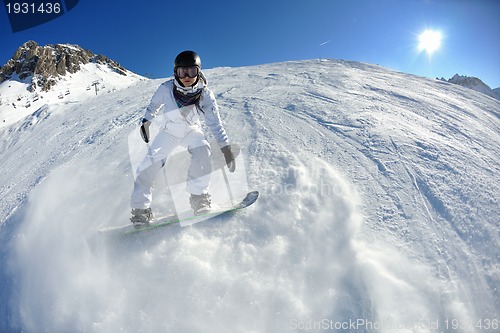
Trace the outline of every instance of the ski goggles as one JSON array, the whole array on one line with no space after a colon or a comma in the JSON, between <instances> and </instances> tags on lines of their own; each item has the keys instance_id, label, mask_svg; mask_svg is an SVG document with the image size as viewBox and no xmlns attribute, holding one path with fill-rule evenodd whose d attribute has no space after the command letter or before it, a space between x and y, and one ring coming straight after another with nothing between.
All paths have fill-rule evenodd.
<instances>
[{"instance_id":1,"label":"ski goggles","mask_svg":"<svg viewBox=\"0 0 500 333\"><path fill-rule=\"evenodd\" d=\"M194 78L198 76L199 72L199 70L198 66L191 66L189 67L178 67L175 69L175 73L178 78L184 78L187 76L190 78Z\"/></svg>"}]
</instances>

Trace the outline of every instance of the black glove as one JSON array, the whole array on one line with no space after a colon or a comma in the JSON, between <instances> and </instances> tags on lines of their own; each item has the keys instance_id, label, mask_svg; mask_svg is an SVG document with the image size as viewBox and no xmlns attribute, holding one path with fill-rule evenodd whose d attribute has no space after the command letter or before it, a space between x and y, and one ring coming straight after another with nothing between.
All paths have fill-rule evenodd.
<instances>
[{"instance_id":1,"label":"black glove","mask_svg":"<svg viewBox=\"0 0 500 333\"><path fill-rule=\"evenodd\" d=\"M221 150L224 155L225 160L228 168L231 173L233 173L234 172L236 167L235 158L233 153L231 150L231 146L229 145L222 147Z\"/></svg>"},{"instance_id":2,"label":"black glove","mask_svg":"<svg viewBox=\"0 0 500 333\"><path fill-rule=\"evenodd\" d=\"M144 118L142 121L142 123L140 129L140 133L143 140L147 143L149 143L149 138L150 134L149 131L149 127L151 123L152 122Z\"/></svg>"}]
</instances>

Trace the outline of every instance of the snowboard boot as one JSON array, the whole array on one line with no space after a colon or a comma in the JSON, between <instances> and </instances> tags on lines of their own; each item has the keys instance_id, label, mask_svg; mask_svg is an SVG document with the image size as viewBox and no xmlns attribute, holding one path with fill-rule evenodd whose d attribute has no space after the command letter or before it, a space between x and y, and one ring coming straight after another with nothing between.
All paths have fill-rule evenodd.
<instances>
[{"instance_id":1,"label":"snowboard boot","mask_svg":"<svg viewBox=\"0 0 500 333\"><path fill-rule=\"evenodd\" d=\"M211 207L211 198L209 194L196 195L192 194L191 193L190 202L191 206L195 215L199 215L204 214L209 212Z\"/></svg>"},{"instance_id":2,"label":"snowboard boot","mask_svg":"<svg viewBox=\"0 0 500 333\"><path fill-rule=\"evenodd\" d=\"M149 226L149 224L152 220L153 219L153 215L151 209L152 208L142 209L138 208L140 209L132 209L132 216L130 220L135 228L146 227L144 226Z\"/></svg>"}]
</instances>

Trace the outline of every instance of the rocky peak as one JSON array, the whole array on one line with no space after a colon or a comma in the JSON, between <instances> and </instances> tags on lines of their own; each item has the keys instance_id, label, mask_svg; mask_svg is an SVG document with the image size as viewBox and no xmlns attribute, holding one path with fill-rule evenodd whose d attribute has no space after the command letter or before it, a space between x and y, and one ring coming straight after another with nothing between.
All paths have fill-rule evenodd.
<instances>
[{"instance_id":1,"label":"rocky peak","mask_svg":"<svg viewBox=\"0 0 500 333\"><path fill-rule=\"evenodd\" d=\"M4 66L0 68L0 83L9 79L15 74L22 80L31 80L30 85L30 91L35 91L38 87L43 91L47 91L56 84L58 77L64 76L68 73L73 74L80 70L82 65L92 62L109 66L118 73L122 75L127 75L127 70L114 61L102 55L97 55L90 51L84 49L77 45L63 44L40 46L35 41L29 41L24 44L15 52L13 56Z\"/></svg>"},{"instance_id":2,"label":"rocky peak","mask_svg":"<svg viewBox=\"0 0 500 333\"><path fill-rule=\"evenodd\" d=\"M480 79L475 77L471 77L459 75L460 74L456 74L448 80L441 78L440 80L451 83L459 85L476 91L497 99L500 99L500 95L499 95Z\"/></svg>"}]
</instances>

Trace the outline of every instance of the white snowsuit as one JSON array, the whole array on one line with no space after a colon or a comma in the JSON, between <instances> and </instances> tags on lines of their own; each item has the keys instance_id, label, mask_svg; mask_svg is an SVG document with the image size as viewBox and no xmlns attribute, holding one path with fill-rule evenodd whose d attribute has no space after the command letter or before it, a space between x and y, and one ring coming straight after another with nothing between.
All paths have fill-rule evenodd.
<instances>
[{"instance_id":1,"label":"white snowsuit","mask_svg":"<svg viewBox=\"0 0 500 333\"><path fill-rule=\"evenodd\" d=\"M144 118L151 121L161 119L160 132L153 138L149 138L152 142L148 150L148 154L138 168L131 200L131 208L149 208L152 200L152 193L155 179L157 178L166 159L178 145L186 147L191 156L191 164L188 171L187 184L187 191L192 194L200 195L208 192L211 169L211 155L210 146L201 128L200 115L202 115L206 124L221 148L228 145L228 139L220 118L218 106L213 93L200 78L198 83L194 87L184 88L187 92L192 91L202 90L199 101L195 104L179 108L173 93L174 85L180 86L172 79L163 83L155 93L148 107Z\"/></svg>"}]
</instances>

